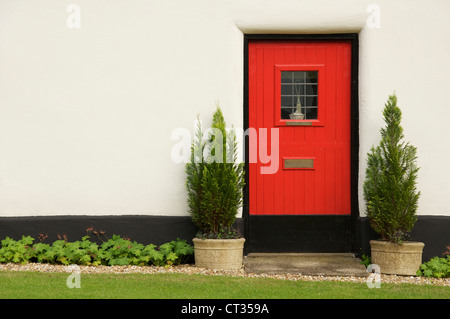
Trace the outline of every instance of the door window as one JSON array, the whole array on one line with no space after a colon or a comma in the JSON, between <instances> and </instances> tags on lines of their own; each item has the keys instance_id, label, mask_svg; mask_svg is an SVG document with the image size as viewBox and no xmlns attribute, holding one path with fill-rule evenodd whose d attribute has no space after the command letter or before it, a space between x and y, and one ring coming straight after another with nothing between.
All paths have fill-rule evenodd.
<instances>
[{"instance_id":1,"label":"door window","mask_svg":"<svg viewBox=\"0 0 450 319\"><path fill-rule=\"evenodd\" d=\"M308 120L317 120L318 112L318 71L281 71L281 94L280 99L281 113L281 119Z\"/></svg>"},{"instance_id":2,"label":"door window","mask_svg":"<svg viewBox=\"0 0 450 319\"><path fill-rule=\"evenodd\" d=\"M323 95L324 65L275 65L275 86L274 90L275 122L275 126L324 126L324 112L320 95Z\"/></svg>"}]
</instances>

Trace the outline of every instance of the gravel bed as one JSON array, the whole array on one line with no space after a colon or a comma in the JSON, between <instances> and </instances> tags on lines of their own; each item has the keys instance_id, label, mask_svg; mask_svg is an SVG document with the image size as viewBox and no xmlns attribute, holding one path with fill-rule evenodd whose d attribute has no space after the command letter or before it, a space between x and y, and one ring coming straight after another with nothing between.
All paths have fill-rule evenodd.
<instances>
[{"instance_id":1,"label":"gravel bed","mask_svg":"<svg viewBox=\"0 0 450 319\"><path fill-rule=\"evenodd\" d=\"M235 271L214 270L196 267L193 265L185 265L165 267L147 266L66 266L36 263L20 264L15 264L10 263L6 264L0 264L0 271L33 271L46 273L57 272L62 272L71 273L76 271L82 274L108 273L113 274L142 273L146 274L165 273L177 273L194 274L217 275L237 277L262 278L271 278L283 280L322 281L359 282L366 282L368 277L336 276L314 276L298 274L260 274L246 273L243 268L239 270ZM398 283L425 284L443 286L450 286L450 278L430 278L411 276L382 275L381 276L381 284L386 283Z\"/></svg>"}]
</instances>

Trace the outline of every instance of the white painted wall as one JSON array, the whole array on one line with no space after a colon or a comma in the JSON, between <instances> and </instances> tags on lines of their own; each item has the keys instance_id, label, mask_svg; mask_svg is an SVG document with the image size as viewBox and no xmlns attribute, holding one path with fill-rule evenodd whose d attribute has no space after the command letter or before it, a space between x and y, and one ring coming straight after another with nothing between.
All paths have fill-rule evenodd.
<instances>
[{"instance_id":1,"label":"white painted wall","mask_svg":"<svg viewBox=\"0 0 450 319\"><path fill-rule=\"evenodd\" d=\"M406 138L418 148L420 171L419 187L422 193L419 211L421 215L450 215L448 182L450 178L447 162L450 156L448 119L450 115L448 96L450 89L450 23L448 19L449 0L414 1L308 0L197 0L193 1L173 0L0 0L0 216L145 214L156 215L186 215L184 165L171 161L171 151L177 141L170 138L176 128L185 127L192 132L197 113L208 126L217 100L221 103L228 125L242 128L243 108L243 33L327 33L360 32L360 193L365 169L365 154L379 139L378 129L383 125L381 111L388 96L395 90L402 108ZM72 2L80 7L80 28L67 28L67 19L72 15L65 10ZM380 27L365 24L374 17L371 4L380 9ZM359 207L364 216L364 204L361 198Z\"/></svg>"}]
</instances>

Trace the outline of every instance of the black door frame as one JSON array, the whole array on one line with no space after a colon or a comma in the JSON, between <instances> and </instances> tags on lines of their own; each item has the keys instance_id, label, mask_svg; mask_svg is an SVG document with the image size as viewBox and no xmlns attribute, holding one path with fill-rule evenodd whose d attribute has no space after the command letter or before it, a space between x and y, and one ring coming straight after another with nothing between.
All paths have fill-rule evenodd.
<instances>
[{"instance_id":1,"label":"black door frame","mask_svg":"<svg viewBox=\"0 0 450 319\"><path fill-rule=\"evenodd\" d=\"M249 159L249 145L248 136L245 137L245 170L246 174L243 205L244 235L246 239L245 254L253 252L357 252L359 245L359 212L358 189L359 155L359 112L358 89L359 41L358 34L354 33L347 34L244 34L244 106L243 115L244 131L249 128L248 47L250 40L276 40L335 41L349 41L351 45L351 154L350 158L351 172L351 214L346 216L328 215L323 216L309 215L293 215L277 216L273 215L251 216L249 212L249 191L248 187Z\"/></svg>"}]
</instances>

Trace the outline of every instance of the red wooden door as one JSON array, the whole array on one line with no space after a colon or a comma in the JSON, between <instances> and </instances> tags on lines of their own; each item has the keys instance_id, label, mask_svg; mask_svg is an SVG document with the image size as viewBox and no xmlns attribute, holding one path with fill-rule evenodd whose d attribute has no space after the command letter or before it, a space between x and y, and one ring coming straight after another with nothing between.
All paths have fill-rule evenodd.
<instances>
[{"instance_id":1,"label":"red wooden door","mask_svg":"<svg viewBox=\"0 0 450 319\"><path fill-rule=\"evenodd\" d=\"M258 150L256 161L249 163L249 214L254 215L350 215L350 96L351 74L351 43L344 41L249 41L248 53L249 127L255 129L259 139L250 139L250 150Z\"/></svg>"}]
</instances>

